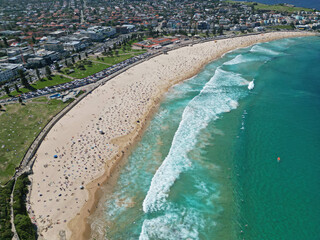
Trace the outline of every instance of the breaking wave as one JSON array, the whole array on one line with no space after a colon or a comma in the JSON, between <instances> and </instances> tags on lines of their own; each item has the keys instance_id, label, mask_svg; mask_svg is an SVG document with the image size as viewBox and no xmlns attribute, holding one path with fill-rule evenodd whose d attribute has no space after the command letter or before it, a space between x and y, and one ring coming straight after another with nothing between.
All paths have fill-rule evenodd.
<instances>
[{"instance_id":1,"label":"breaking wave","mask_svg":"<svg viewBox=\"0 0 320 240\"><path fill-rule=\"evenodd\" d=\"M205 128L209 122L217 119L219 114L230 111L237 108L238 105L237 101L241 95L241 91L230 91L229 86L241 86L247 81L238 74L231 72L223 71L220 66L216 71L214 75L204 87L199 94L191 100L183 112L182 119L174 136L170 150L167 156L153 177L147 194L143 202L143 211L147 213L166 209L166 200L169 194L170 188L179 177L180 173L192 167L192 163L188 156L188 152L193 149L197 141L197 136L201 129Z\"/></svg>"}]
</instances>

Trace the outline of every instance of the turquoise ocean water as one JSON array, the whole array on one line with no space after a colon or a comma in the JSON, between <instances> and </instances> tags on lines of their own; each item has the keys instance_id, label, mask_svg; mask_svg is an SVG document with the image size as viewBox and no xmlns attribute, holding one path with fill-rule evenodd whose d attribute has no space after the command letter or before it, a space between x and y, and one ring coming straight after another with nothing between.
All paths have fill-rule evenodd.
<instances>
[{"instance_id":1,"label":"turquoise ocean water","mask_svg":"<svg viewBox=\"0 0 320 240\"><path fill-rule=\"evenodd\" d=\"M320 239L320 69L320 37L306 37L304 38L285 39L256 45L228 53L220 59L207 65L198 75L174 87L169 91L146 131L142 139L121 170L115 187L106 191L99 214L91 219L94 238L105 234L104 239L227 239L313 240Z\"/></svg>"}]
</instances>

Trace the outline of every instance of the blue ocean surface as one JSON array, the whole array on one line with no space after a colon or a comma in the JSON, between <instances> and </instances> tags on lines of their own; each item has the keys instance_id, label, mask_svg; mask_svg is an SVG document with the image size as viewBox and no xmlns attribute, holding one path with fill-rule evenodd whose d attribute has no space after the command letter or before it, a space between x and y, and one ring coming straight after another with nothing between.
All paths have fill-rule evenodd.
<instances>
[{"instance_id":1,"label":"blue ocean surface","mask_svg":"<svg viewBox=\"0 0 320 240\"><path fill-rule=\"evenodd\" d=\"M247 1L250 2L255 2L272 5L275 4L281 4L285 3L292 4L298 7L302 7L309 8L313 9L314 8L318 10L320 10L320 1L318 0L256 0L252 1ZM243 0L238 0L241 1L245 1Z\"/></svg>"},{"instance_id":2,"label":"blue ocean surface","mask_svg":"<svg viewBox=\"0 0 320 240\"><path fill-rule=\"evenodd\" d=\"M220 59L209 64L196 76L174 87L168 92L139 143L125 163L113 184L106 186L97 211L90 219L92 230L92 239L205 239L212 240L216 239L313 240L320 240L320 123L320 37L304 37L273 41L230 52Z\"/></svg>"}]
</instances>

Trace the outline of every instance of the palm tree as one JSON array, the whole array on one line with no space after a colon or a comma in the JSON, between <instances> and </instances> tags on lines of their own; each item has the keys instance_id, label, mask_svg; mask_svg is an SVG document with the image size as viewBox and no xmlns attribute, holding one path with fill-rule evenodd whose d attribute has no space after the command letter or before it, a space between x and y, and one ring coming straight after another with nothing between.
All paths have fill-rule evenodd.
<instances>
[{"instance_id":1,"label":"palm tree","mask_svg":"<svg viewBox=\"0 0 320 240\"><path fill-rule=\"evenodd\" d=\"M19 92L19 88L17 84L14 85L17 92Z\"/></svg>"},{"instance_id":2,"label":"palm tree","mask_svg":"<svg viewBox=\"0 0 320 240\"><path fill-rule=\"evenodd\" d=\"M29 84L28 80L27 80L23 70L20 69L19 72L20 77L22 85L26 88L30 88L30 84Z\"/></svg>"},{"instance_id":3,"label":"palm tree","mask_svg":"<svg viewBox=\"0 0 320 240\"><path fill-rule=\"evenodd\" d=\"M55 64L55 69L58 71L60 71L60 67L58 63L56 61Z\"/></svg>"},{"instance_id":4,"label":"palm tree","mask_svg":"<svg viewBox=\"0 0 320 240\"><path fill-rule=\"evenodd\" d=\"M36 69L35 69L38 80L42 81L41 80L40 73L37 67Z\"/></svg>"},{"instance_id":5,"label":"palm tree","mask_svg":"<svg viewBox=\"0 0 320 240\"><path fill-rule=\"evenodd\" d=\"M50 77L52 73L49 67L47 65L45 69L47 77Z\"/></svg>"},{"instance_id":6,"label":"palm tree","mask_svg":"<svg viewBox=\"0 0 320 240\"><path fill-rule=\"evenodd\" d=\"M10 94L10 90L8 86L4 86L4 89L7 95L9 95Z\"/></svg>"},{"instance_id":7,"label":"palm tree","mask_svg":"<svg viewBox=\"0 0 320 240\"><path fill-rule=\"evenodd\" d=\"M21 81L22 85L26 88L30 88L30 85L27 79L25 77L21 79Z\"/></svg>"},{"instance_id":8,"label":"palm tree","mask_svg":"<svg viewBox=\"0 0 320 240\"><path fill-rule=\"evenodd\" d=\"M6 38L4 36L3 41L4 43L6 48L10 47L9 46L9 45Z\"/></svg>"}]
</instances>

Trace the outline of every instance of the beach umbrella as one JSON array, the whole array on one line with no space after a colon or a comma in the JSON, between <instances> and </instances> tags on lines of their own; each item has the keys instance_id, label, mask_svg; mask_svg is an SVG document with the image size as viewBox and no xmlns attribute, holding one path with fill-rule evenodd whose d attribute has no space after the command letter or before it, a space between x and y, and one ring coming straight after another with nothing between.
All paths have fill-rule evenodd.
<instances>
[{"instance_id":1,"label":"beach umbrella","mask_svg":"<svg viewBox=\"0 0 320 240\"><path fill-rule=\"evenodd\" d=\"M58 158L58 155L54 155L54 158Z\"/></svg>"}]
</instances>

